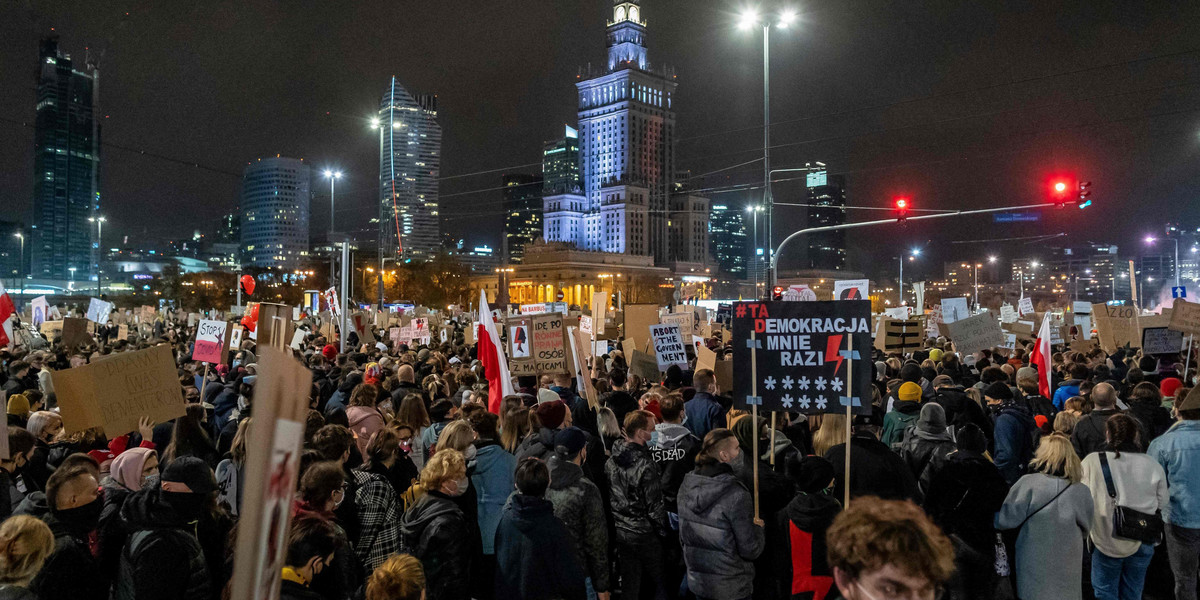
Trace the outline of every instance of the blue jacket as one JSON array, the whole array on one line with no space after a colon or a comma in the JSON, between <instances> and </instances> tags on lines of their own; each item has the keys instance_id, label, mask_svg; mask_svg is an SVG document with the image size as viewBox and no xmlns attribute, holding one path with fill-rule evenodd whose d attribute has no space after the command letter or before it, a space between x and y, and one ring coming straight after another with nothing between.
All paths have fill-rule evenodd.
<instances>
[{"instance_id":1,"label":"blue jacket","mask_svg":"<svg viewBox=\"0 0 1200 600\"><path fill-rule=\"evenodd\" d=\"M698 438L703 440L706 434L713 429L725 427L726 417L724 409L710 394L703 392L697 392L692 399L685 403L685 413L686 419L683 424Z\"/></svg>"},{"instance_id":2,"label":"blue jacket","mask_svg":"<svg viewBox=\"0 0 1200 600\"><path fill-rule=\"evenodd\" d=\"M1166 472L1169 489L1169 505L1164 517L1167 522L1185 528L1200 528L1200 421L1181 421L1173 426L1165 433L1151 442L1147 454L1156 460Z\"/></svg>"},{"instance_id":3,"label":"blue jacket","mask_svg":"<svg viewBox=\"0 0 1200 600\"><path fill-rule=\"evenodd\" d=\"M1058 387L1053 395L1052 402L1056 410L1062 411L1066 400L1074 396L1079 395L1079 390L1081 381L1073 379L1063 383Z\"/></svg>"},{"instance_id":4,"label":"blue jacket","mask_svg":"<svg viewBox=\"0 0 1200 600\"><path fill-rule=\"evenodd\" d=\"M1032 460L1035 439L1038 429L1031 412L1027 407L1011 402L1006 402L994 411L994 463L1010 486L1014 484L1025 472L1026 465Z\"/></svg>"},{"instance_id":5,"label":"blue jacket","mask_svg":"<svg viewBox=\"0 0 1200 600\"><path fill-rule=\"evenodd\" d=\"M471 477L471 482L477 493L478 511L477 521L482 536L483 554L493 555L495 534L505 503L514 490L514 475L517 464L516 457L493 440L478 440L476 444L475 470Z\"/></svg>"}]
</instances>

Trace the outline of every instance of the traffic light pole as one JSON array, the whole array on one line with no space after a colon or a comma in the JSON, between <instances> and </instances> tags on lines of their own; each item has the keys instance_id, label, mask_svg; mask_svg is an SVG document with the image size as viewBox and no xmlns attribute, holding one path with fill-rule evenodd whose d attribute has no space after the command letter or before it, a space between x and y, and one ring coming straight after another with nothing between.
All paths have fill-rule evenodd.
<instances>
[{"instance_id":1,"label":"traffic light pole","mask_svg":"<svg viewBox=\"0 0 1200 600\"><path fill-rule=\"evenodd\" d=\"M807 234L866 227L897 223L895 218L802 229L794 232L782 240L769 259L770 268L769 273L772 285L769 289L773 295L773 284L778 281L778 261L785 246L792 241ZM1020 210L1038 209L1064 206L1059 203L1038 203L1040 204L1013 206L996 208L969 210L959 210L951 212L905 217L905 221L911 221L983 214Z\"/></svg>"}]
</instances>

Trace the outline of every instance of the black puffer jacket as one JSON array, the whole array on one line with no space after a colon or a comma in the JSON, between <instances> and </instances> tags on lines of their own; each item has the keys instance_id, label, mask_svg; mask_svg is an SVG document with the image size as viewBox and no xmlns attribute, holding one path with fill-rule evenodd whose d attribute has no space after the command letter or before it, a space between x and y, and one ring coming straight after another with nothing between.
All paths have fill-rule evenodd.
<instances>
[{"instance_id":1,"label":"black puffer jacket","mask_svg":"<svg viewBox=\"0 0 1200 600\"><path fill-rule=\"evenodd\" d=\"M130 495L122 505L120 513L128 528L128 537L122 553L117 577L115 599L128 600L146 598L180 598L190 600L207 600L214 597L212 581L197 534L195 521L189 522L163 497L168 493L155 488L140 490Z\"/></svg>"},{"instance_id":2,"label":"black puffer jacket","mask_svg":"<svg viewBox=\"0 0 1200 600\"><path fill-rule=\"evenodd\" d=\"M608 528L599 488L585 476L581 467L554 454L549 460L550 482L545 498L553 503L555 516L562 521L570 537L578 563L592 582L594 589L598 592L609 591L608 542Z\"/></svg>"},{"instance_id":3,"label":"black puffer jacket","mask_svg":"<svg viewBox=\"0 0 1200 600\"><path fill-rule=\"evenodd\" d=\"M54 537L54 550L30 584L30 588L41 600L72 600L86 598L105 598L108 590L107 582L111 580L103 576L89 549L88 540L90 532L68 522L53 512L46 512L42 518L49 527Z\"/></svg>"},{"instance_id":4,"label":"black puffer jacket","mask_svg":"<svg viewBox=\"0 0 1200 600\"><path fill-rule=\"evenodd\" d=\"M570 539L563 525L554 515L554 507L550 501L539 497L518 494L511 497L501 516L495 539L496 561L495 594L498 598L558 599L579 600L586 599L585 576L574 557L570 555Z\"/></svg>"},{"instance_id":5,"label":"black puffer jacket","mask_svg":"<svg viewBox=\"0 0 1200 600\"><path fill-rule=\"evenodd\" d=\"M909 433L909 437L902 442L899 453L915 478L919 481L930 461L936 457L944 457L958 448L948 433L934 434L929 434L913 428ZM922 487L922 492L926 491Z\"/></svg>"},{"instance_id":6,"label":"black puffer jacket","mask_svg":"<svg viewBox=\"0 0 1200 600\"><path fill-rule=\"evenodd\" d=\"M652 534L663 535L667 528L667 519L661 483L661 474L646 446L619 440L613 446L612 455L606 464L605 471L610 483L611 495L610 499L614 522L618 534L641 536Z\"/></svg>"},{"instance_id":7,"label":"black puffer jacket","mask_svg":"<svg viewBox=\"0 0 1200 600\"><path fill-rule=\"evenodd\" d=\"M657 441L651 446L651 455L661 471L663 494L667 512L677 513L677 494L685 475L693 470L701 442L689 429L681 425L672 423L661 423L656 426Z\"/></svg>"},{"instance_id":8,"label":"black puffer jacket","mask_svg":"<svg viewBox=\"0 0 1200 600\"><path fill-rule=\"evenodd\" d=\"M753 503L751 494L739 481L727 463L699 466L694 472L686 475L679 491L680 540L687 569L687 583L690 591L703 598L745 598L751 596L755 577L754 561L763 551L765 544L764 529L753 522Z\"/></svg>"},{"instance_id":9,"label":"black puffer jacket","mask_svg":"<svg viewBox=\"0 0 1200 600\"><path fill-rule=\"evenodd\" d=\"M428 600L455 600L469 597L469 588L471 568L471 546L468 539L469 530L462 512L451 498L434 489L426 493L405 513L400 523L401 550L420 559L427 582L426 592Z\"/></svg>"}]
</instances>

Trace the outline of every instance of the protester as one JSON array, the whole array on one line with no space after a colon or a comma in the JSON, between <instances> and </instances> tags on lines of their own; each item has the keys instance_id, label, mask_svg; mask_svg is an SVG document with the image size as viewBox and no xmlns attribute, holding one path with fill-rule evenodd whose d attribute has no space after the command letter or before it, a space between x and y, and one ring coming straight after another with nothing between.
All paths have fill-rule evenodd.
<instances>
[{"instance_id":1,"label":"protester","mask_svg":"<svg viewBox=\"0 0 1200 600\"><path fill-rule=\"evenodd\" d=\"M942 406L936 403L929 403L922 406L917 421L906 433L906 439L902 441L899 450L900 455L919 484L925 469L934 458L943 458L956 449L953 438L947 430L945 412Z\"/></svg>"},{"instance_id":2,"label":"protester","mask_svg":"<svg viewBox=\"0 0 1200 600\"><path fill-rule=\"evenodd\" d=\"M880 435L880 441L890 448L895 447L902 442L906 428L918 419L921 409L922 388L918 383L906 382L897 389L896 401L892 410L886 414L882 433Z\"/></svg>"},{"instance_id":3,"label":"protester","mask_svg":"<svg viewBox=\"0 0 1200 600\"><path fill-rule=\"evenodd\" d=\"M878 429L866 415L855 416L851 440L849 489L851 498L862 496L875 496L885 499L918 499L920 494L915 478L901 457L880 441L876 436ZM846 484L845 477L846 446L844 442L831 447L824 457L833 464L835 478L834 497L843 498Z\"/></svg>"},{"instance_id":4,"label":"protester","mask_svg":"<svg viewBox=\"0 0 1200 600\"><path fill-rule=\"evenodd\" d=\"M770 590L761 590L763 597L790 598L792 594L812 593L812 598L824 598L834 582L826 558L826 531L842 508L840 502L831 495L834 482L834 468L826 459L809 455L801 461L800 468L793 473L798 493L769 526L773 529L766 537L767 545L764 555L771 557L772 576Z\"/></svg>"},{"instance_id":5,"label":"protester","mask_svg":"<svg viewBox=\"0 0 1200 600\"><path fill-rule=\"evenodd\" d=\"M95 535L103 505L99 492L96 468L78 465L68 466L64 464L47 480L45 498L49 511L43 519L54 534L54 550L31 583L30 588L42 600L77 600L81 598L105 598L108 594L107 584L115 574L101 574L97 560L90 549L89 539Z\"/></svg>"},{"instance_id":6,"label":"protester","mask_svg":"<svg viewBox=\"0 0 1200 600\"><path fill-rule=\"evenodd\" d=\"M36 441L33 435L26 430L19 427L8 427L8 441L9 457L5 459L0 459L0 519L4 519L11 515L25 498L22 488L28 489L23 472L27 471L27 467L35 448Z\"/></svg>"},{"instance_id":7,"label":"protester","mask_svg":"<svg viewBox=\"0 0 1200 600\"><path fill-rule=\"evenodd\" d=\"M318 461L301 470L299 488L292 509L293 518L318 518L332 525L339 539L333 562L310 580L310 586L325 598L344 600L357 588L361 579L361 564L344 527L334 511L340 505L351 503L346 501L348 495L344 470L336 461Z\"/></svg>"},{"instance_id":8,"label":"protester","mask_svg":"<svg viewBox=\"0 0 1200 600\"><path fill-rule=\"evenodd\" d=\"M1079 420L1071 436L1071 440L1077 454L1081 458L1093 453L1104 449L1106 444L1106 432L1105 423L1109 417L1121 412L1116 406L1117 397L1115 389L1109 383L1099 383L1092 389L1091 398L1094 409Z\"/></svg>"},{"instance_id":9,"label":"protester","mask_svg":"<svg viewBox=\"0 0 1200 600\"><path fill-rule=\"evenodd\" d=\"M988 385L984 392L985 398L993 420L993 440L995 464L1010 485L1016 482L1026 471L1026 467L1032 457L1038 435L1038 428L1029 408L1016 402L1011 388L1006 383L996 382Z\"/></svg>"},{"instance_id":10,"label":"protester","mask_svg":"<svg viewBox=\"0 0 1200 600\"><path fill-rule=\"evenodd\" d=\"M739 444L730 430L721 428L711 430L706 436L696 459L697 470L686 475L679 490L679 535L687 568L687 588L700 599L748 598L752 595L755 576L754 561L763 550L765 542L763 521L755 517L752 495L734 474L730 463L739 457Z\"/></svg>"},{"instance_id":11,"label":"protester","mask_svg":"<svg viewBox=\"0 0 1200 600\"><path fill-rule=\"evenodd\" d=\"M475 591L476 597L484 600L493 597L492 586L496 562L494 544L496 533L502 511L513 489L513 479L517 464L516 458L499 445L497 428L498 417L493 413L481 412L471 417L471 423L478 438L472 443L475 454L475 466L470 474L471 486L476 491L478 511L477 522L482 542L482 560L478 567L479 583Z\"/></svg>"},{"instance_id":12,"label":"protester","mask_svg":"<svg viewBox=\"0 0 1200 600\"><path fill-rule=\"evenodd\" d=\"M373 384L363 383L353 389L351 393L346 411L349 427L355 435L358 452L362 455L363 461L367 459L366 447L373 434L385 426L385 419L376 406L379 388Z\"/></svg>"},{"instance_id":13,"label":"protester","mask_svg":"<svg viewBox=\"0 0 1200 600\"><path fill-rule=\"evenodd\" d=\"M699 369L693 376L693 386L696 391L695 395L685 404L686 426L695 435L697 440L703 439L709 431L715 428L721 428L726 426L726 417L724 408L716 401L715 397L719 392L715 374L709 369Z\"/></svg>"},{"instance_id":14,"label":"protester","mask_svg":"<svg viewBox=\"0 0 1200 600\"><path fill-rule=\"evenodd\" d=\"M1052 435L1043 439L1030 466L1030 473L1021 477L1012 487L995 519L995 526L1002 530L1017 530L1014 561L1017 598L1024 600L1046 600L1081 597L1082 561L1074 559L1083 555L1085 538L1091 528L1094 506L1087 486L1081 485L1082 467L1067 437Z\"/></svg>"},{"instance_id":15,"label":"protester","mask_svg":"<svg viewBox=\"0 0 1200 600\"><path fill-rule=\"evenodd\" d=\"M62 430L62 419L57 413L46 411L37 411L30 415L27 429L35 438L35 446L24 474L26 483L31 486L33 490L44 490L52 470L48 465L50 442L54 440Z\"/></svg>"},{"instance_id":16,"label":"protester","mask_svg":"<svg viewBox=\"0 0 1200 600\"><path fill-rule=\"evenodd\" d=\"M464 598L468 596L471 551L468 536L469 529L462 512L453 500L465 492L469 482L462 454L455 450L449 449L436 453L427 463L421 474L421 484L426 491L405 513L400 522L401 549L421 560L427 583L426 593L429 600L443 600Z\"/></svg>"},{"instance_id":17,"label":"protester","mask_svg":"<svg viewBox=\"0 0 1200 600\"><path fill-rule=\"evenodd\" d=\"M373 572L366 585L365 600L421 600L426 598L425 591L426 581L422 566L418 559L408 554L399 554L393 556Z\"/></svg>"},{"instance_id":18,"label":"protester","mask_svg":"<svg viewBox=\"0 0 1200 600\"><path fill-rule=\"evenodd\" d=\"M32 580L41 569L55 547L54 535L49 526L37 518L25 515L17 515L7 518L0 526L0 600L34 600L38 597L28 589Z\"/></svg>"},{"instance_id":19,"label":"protester","mask_svg":"<svg viewBox=\"0 0 1200 600\"><path fill-rule=\"evenodd\" d=\"M351 472L357 489L351 501L356 505L358 520L358 537L353 547L360 562L369 573L399 549L398 531L395 526L400 514L400 510L396 485L388 475L398 459L398 435L393 429L383 428L376 431L366 447L367 464Z\"/></svg>"},{"instance_id":20,"label":"protester","mask_svg":"<svg viewBox=\"0 0 1200 600\"><path fill-rule=\"evenodd\" d=\"M216 467L216 476L218 483L218 505L235 517L240 516L245 485L245 464L247 456L247 446L251 432L251 426L253 419L248 417L240 422L228 453Z\"/></svg>"},{"instance_id":21,"label":"protester","mask_svg":"<svg viewBox=\"0 0 1200 600\"><path fill-rule=\"evenodd\" d=\"M430 417L420 393L413 392L404 396L401 402L397 403L393 400L394 404L399 406L395 422L400 426L408 426L412 431L412 438L415 442L410 444L409 458L418 470L422 468L427 457L424 445L419 442L424 432L430 425ZM402 369L407 366L411 374L411 367L403 364Z\"/></svg>"},{"instance_id":22,"label":"protester","mask_svg":"<svg viewBox=\"0 0 1200 600\"><path fill-rule=\"evenodd\" d=\"M317 576L333 562L335 553L342 543L342 537L334 525L318 517L307 516L294 519L288 535L287 546L281 578L280 600L319 600L323 597L310 587Z\"/></svg>"},{"instance_id":23,"label":"protester","mask_svg":"<svg viewBox=\"0 0 1200 600\"><path fill-rule=\"evenodd\" d=\"M557 432L554 440L556 451L549 461L550 482L545 497L553 503L555 516L564 524L577 562L583 571L587 588L603 600L607 600L610 589L608 550L609 535L602 496L595 483L585 477L581 466L587 459L587 436L580 428L570 427Z\"/></svg>"},{"instance_id":24,"label":"protester","mask_svg":"<svg viewBox=\"0 0 1200 600\"><path fill-rule=\"evenodd\" d=\"M1200 464L1200 387L1194 387L1174 408L1180 420L1165 433L1150 444L1148 453L1164 470L1168 484L1169 504L1164 512L1166 548L1175 582L1175 598L1181 599L1196 599L1196 575L1200 562L1200 504L1196 503L1200 495L1200 474L1195 467Z\"/></svg>"},{"instance_id":25,"label":"protester","mask_svg":"<svg viewBox=\"0 0 1200 600\"><path fill-rule=\"evenodd\" d=\"M555 516L552 503L544 498L550 479L549 471L541 459L529 458L518 464L514 478L517 491L505 508L496 531L495 548L497 566L495 574L495 595L500 598L560 598L565 600L586 598L584 574L575 558L567 530Z\"/></svg>"},{"instance_id":26,"label":"protester","mask_svg":"<svg viewBox=\"0 0 1200 600\"><path fill-rule=\"evenodd\" d=\"M663 539L668 525L661 483L661 474L647 446L653 435L655 424L654 416L643 409L627 413L624 424L625 439L616 441L604 469L611 486L611 507L616 530L615 548L621 584L621 599L646 597L645 589L654 590L648 595L662 600L667 594L664 578Z\"/></svg>"},{"instance_id":27,"label":"protester","mask_svg":"<svg viewBox=\"0 0 1200 600\"><path fill-rule=\"evenodd\" d=\"M518 448L515 454L518 462L530 457L546 460L553 453L554 447L553 440L556 433L560 430L571 425L570 408L556 395L556 399L539 403L534 411L538 421L539 427L528 435Z\"/></svg>"}]
</instances>

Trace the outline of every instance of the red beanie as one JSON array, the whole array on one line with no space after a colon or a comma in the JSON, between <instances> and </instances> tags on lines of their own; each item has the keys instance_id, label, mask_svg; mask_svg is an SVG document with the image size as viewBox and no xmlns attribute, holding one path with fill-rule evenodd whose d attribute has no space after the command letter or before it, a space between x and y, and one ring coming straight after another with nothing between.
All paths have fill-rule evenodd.
<instances>
[{"instance_id":1,"label":"red beanie","mask_svg":"<svg viewBox=\"0 0 1200 600\"><path fill-rule=\"evenodd\" d=\"M536 407L535 411L542 426L551 429L556 429L562 424L565 419L566 413L566 404L561 400L553 400L555 401L545 402L540 404Z\"/></svg>"},{"instance_id":2,"label":"red beanie","mask_svg":"<svg viewBox=\"0 0 1200 600\"><path fill-rule=\"evenodd\" d=\"M1169 398L1173 399L1179 388L1183 387L1183 383L1179 378L1173 377L1163 378L1160 384L1160 390L1165 399Z\"/></svg>"},{"instance_id":3,"label":"red beanie","mask_svg":"<svg viewBox=\"0 0 1200 600\"><path fill-rule=\"evenodd\" d=\"M337 351L336 347L331 344L327 344L322 350L322 354L326 360L330 362L334 362L337 355Z\"/></svg>"}]
</instances>

